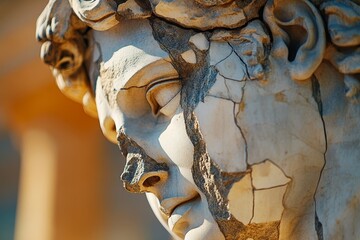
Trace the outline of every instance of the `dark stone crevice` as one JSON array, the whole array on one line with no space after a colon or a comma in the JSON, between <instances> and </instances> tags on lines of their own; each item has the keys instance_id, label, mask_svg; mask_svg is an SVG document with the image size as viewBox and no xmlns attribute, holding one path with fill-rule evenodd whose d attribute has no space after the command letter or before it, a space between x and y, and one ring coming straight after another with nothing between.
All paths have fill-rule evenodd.
<instances>
[{"instance_id":1,"label":"dark stone crevice","mask_svg":"<svg viewBox=\"0 0 360 240\"><path fill-rule=\"evenodd\" d=\"M150 23L153 29L153 35L160 45L169 55L172 61L173 66L178 72L182 80L181 103L185 121L186 132L194 147L194 151L192 171L195 184L206 197L209 207L211 213L218 225L220 230L224 235L226 240L234 240L239 239L238 236L245 226L240 222L230 213L228 203L227 196L233 184L241 179L245 174L244 172L234 173L228 173L222 172L218 165L211 159L207 151L206 144L201 133L199 124L194 111L199 102L204 100L210 89L216 81L217 72L214 66L210 66L209 61L208 51L201 51L190 45L189 38L197 33L191 30L186 30L157 19L151 19ZM182 59L181 54L191 48L195 53L198 61L194 64L188 63Z\"/></svg>"},{"instance_id":2,"label":"dark stone crevice","mask_svg":"<svg viewBox=\"0 0 360 240\"><path fill-rule=\"evenodd\" d=\"M204 101L215 81L218 73L215 66L210 66L209 59L209 51L201 51L191 44L189 42L190 37L198 33L192 30L180 28L167 22L153 18L149 20L153 30L154 39L158 41L161 48L168 53L172 61L171 63L178 72L181 79L182 87L180 104L183 110L186 131L188 136L194 147L192 174L196 185L205 196L209 206L209 210L226 240L245 240L249 238L256 240L277 240L279 235L278 228L280 221L264 223L253 223L246 226L235 218L231 213L229 209L228 194L233 184L239 181L245 176L248 171L240 172L224 172L209 155L206 143L201 132L199 123L195 113L195 109L199 103ZM194 51L197 59L196 63L188 63L180 55L190 49ZM234 117L236 122L235 108L236 104L234 102ZM244 85L243 88L242 102L244 102ZM203 32L209 38L211 33ZM239 60L245 64L243 60L239 56ZM241 110L241 102L239 108L239 113ZM246 151L246 163L247 161L247 149Z\"/></svg>"},{"instance_id":3,"label":"dark stone crevice","mask_svg":"<svg viewBox=\"0 0 360 240\"><path fill-rule=\"evenodd\" d=\"M316 210L315 213L315 229L317 233L318 239L318 240L322 240L324 239L323 236L323 226L319 219Z\"/></svg>"},{"instance_id":4,"label":"dark stone crevice","mask_svg":"<svg viewBox=\"0 0 360 240\"><path fill-rule=\"evenodd\" d=\"M241 57L235 50L231 43L228 42L229 46L233 49L233 51L243 64L244 64L246 71L247 78L250 80L251 79L250 76L249 70L247 65L246 63Z\"/></svg>"},{"instance_id":5,"label":"dark stone crevice","mask_svg":"<svg viewBox=\"0 0 360 240\"><path fill-rule=\"evenodd\" d=\"M327 144L328 144L326 128L325 121L323 117L323 106L321 98L321 94L320 85L315 75L313 75L311 79L312 87L312 94L314 99L317 104L319 113L323 126L325 142L325 150L323 154L324 156L324 164L320 172L320 176L319 177L314 195L315 213L315 229L317 234L318 240L323 240L323 226L318 216L317 211L316 193L317 193L322 175L326 164L326 160Z\"/></svg>"},{"instance_id":6,"label":"dark stone crevice","mask_svg":"<svg viewBox=\"0 0 360 240\"><path fill-rule=\"evenodd\" d=\"M209 209L218 225L226 240L234 240L238 239L238 234L246 227L240 222L230 213L229 209L227 196L233 184L241 179L246 173L230 173L232 174L222 172L216 164L210 157L206 148L206 144L200 131L200 127L196 117L193 111L184 109L184 114L186 121L186 129L191 140L194 146L194 161L192 169L195 183L206 197L209 205Z\"/></svg>"},{"instance_id":7,"label":"dark stone crevice","mask_svg":"<svg viewBox=\"0 0 360 240\"><path fill-rule=\"evenodd\" d=\"M251 173L250 175L251 183L252 191L253 199L252 212L252 216L249 222L250 223L252 222L255 215L255 187L253 183L253 177Z\"/></svg>"}]
</instances>

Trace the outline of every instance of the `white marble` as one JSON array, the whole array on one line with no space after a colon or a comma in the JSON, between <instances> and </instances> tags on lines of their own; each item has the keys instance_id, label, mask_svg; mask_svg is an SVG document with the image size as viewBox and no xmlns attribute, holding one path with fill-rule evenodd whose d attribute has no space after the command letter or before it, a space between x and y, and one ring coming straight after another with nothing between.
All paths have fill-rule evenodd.
<instances>
[{"instance_id":1,"label":"white marble","mask_svg":"<svg viewBox=\"0 0 360 240\"><path fill-rule=\"evenodd\" d=\"M51 0L37 21L37 37L43 44L40 56L51 68L60 89L69 97L84 104L85 111L98 118L104 135L119 146L126 159L125 169L121 177L127 190L137 193L146 192L150 205L158 219L176 239L196 240L200 239L215 240L257 239L286 240L360 239L360 160L360 83L359 44L360 9L358 1L306 1L263 0L253 1L209 0L155 0L139 1L129 0L118 4L114 1Z\"/></svg>"},{"instance_id":2,"label":"white marble","mask_svg":"<svg viewBox=\"0 0 360 240\"><path fill-rule=\"evenodd\" d=\"M249 224L253 218L254 214L254 191L251 176L252 175L248 174L238 182L233 185L230 191L228 196L229 202L229 208L234 217L244 224Z\"/></svg>"}]
</instances>

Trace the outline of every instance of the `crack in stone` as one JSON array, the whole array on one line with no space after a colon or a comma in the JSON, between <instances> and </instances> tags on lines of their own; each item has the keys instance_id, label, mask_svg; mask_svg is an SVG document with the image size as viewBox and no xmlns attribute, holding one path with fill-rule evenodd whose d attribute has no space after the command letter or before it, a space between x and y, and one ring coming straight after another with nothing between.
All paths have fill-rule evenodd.
<instances>
[{"instance_id":1,"label":"crack in stone","mask_svg":"<svg viewBox=\"0 0 360 240\"><path fill-rule=\"evenodd\" d=\"M325 146L325 150L323 154L324 156L324 164L320 172L320 175L317 184L315 192L313 197L315 206L315 229L317 234L318 240L323 240L323 227L317 213L317 207L316 209L317 204L316 199L316 195L320 182L326 163L326 154L328 146L327 145L328 143L326 129L325 121L323 117L323 107L321 98L321 94L319 82L315 75L313 75L311 79L312 87L312 91L313 97L318 106L319 114L320 115L324 130Z\"/></svg>"},{"instance_id":2,"label":"crack in stone","mask_svg":"<svg viewBox=\"0 0 360 240\"><path fill-rule=\"evenodd\" d=\"M218 96L212 95L213 94L208 94L207 97L211 97L220 99L227 100L231 102L236 104L237 103L232 100L227 98L226 98Z\"/></svg>"},{"instance_id":3,"label":"crack in stone","mask_svg":"<svg viewBox=\"0 0 360 240\"><path fill-rule=\"evenodd\" d=\"M257 239L277 240L279 235L278 227L280 223L280 221L261 223L251 223L246 226L234 217L229 210L228 201L227 197L232 185L246 175L250 171L235 173L230 173L222 172L216 164L210 157L206 149L206 144L201 133L199 123L194 113L191 109L184 110L184 114L186 121L186 130L190 139L194 145L194 163L192 169L193 175L198 177L194 178L194 182L205 195L208 201L209 209L223 234L224 234L226 240L246 240L250 238ZM230 176L230 179L225 177L223 176Z\"/></svg>"},{"instance_id":4,"label":"crack in stone","mask_svg":"<svg viewBox=\"0 0 360 240\"><path fill-rule=\"evenodd\" d=\"M239 82L245 82L246 80L247 79L240 80L226 77L219 72L219 75L223 77L225 79L230 81Z\"/></svg>"},{"instance_id":5,"label":"crack in stone","mask_svg":"<svg viewBox=\"0 0 360 240\"><path fill-rule=\"evenodd\" d=\"M172 61L171 63L178 72L182 80L181 99L180 104L183 110L186 131L188 136L194 147L192 173L195 184L205 196L209 206L209 210L226 240L246 240L249 238L274 240L278 239L278 229L279 221L263 223L254 223L246 226L235 218L229 210L228 195L231 188L234 183L240 181L250 170L242 172L224 172L220 168L211 158L207 150L207 146L200 129L199 123L195 113L195 109L199 102L203 102L213 84L215 83L218 72L214 66L210 66L209 61L209 51L202 51L193 47L189 46L189 38L197 32L192 30L180 28L155 18L149 20L153 30L154 37L158 42L161 48L168 53ZM181 54L190 49L195 52L197 61L196 63L188 63L182 59ZM245 143L245 159L248 169L247 150L247 142L243 135ZM241 101L244 102L244 85L242 88L243 93ZM234 104L234 118L235 116L235 102ZM241 103L239 109L241 112Z\"/></svg>"},{"instance_id":6,"label":"crack in stone","mask_svg":"<svg viewBox=\"0 0 360 240\"><path fill-rule=\"evenodd\" d=\"M218 225L226 240L234 240L239 239L238 236L246 227L240 222L230 213L229 209L227 196L233 184L241 179L247 173L232 173L231 176L221 171L214 161L210 157L206 148L206 144L200 131L200 127L197 119L192 109L184 109L184 114L186 125L186 130L194 146L194 161L192 169L195 183L205 195L209 205L209 209ZM223 179L225 175L227 179ZM186 98L184 100L186 103Z\"/></svg>"},{"instance_id":7,"label":"crack in stone","mask_svg":"<svg viewBox=\"0 0 360 240\"><path fill-rule=\"evenodd\" d=\"M284 206L286 206L285 201L285 196L287 195L288 189L287 187L283 195L282 200L283 211L282 211L280 219L280 223L281 223L285 212L286 207ZM278 230L280 236L280 225L279 223ZM281 171L284 171L281 169L280 167ZM292 182L292 178L290 178L291 180Z\"/></svg>"},{"instance_id":8,"label":"crack in stone","mask_svg":"<svg viewBox=\"0 0 360 240\"><path fill-rule=\"evenodd\" d=\"M224 84L226 88L228 97L230 98L232 102L236 102L232 99L231 93L230 95L230 90L227 84L226 80L224 80ZM222 76L220 73L219 74ZM234 114L234 109L233 112ZM234 116L235 118L235 113Z\"/></svg>"},{"instance_id":9,"label":"crack in stone","mask_svg":"<svg viewBox=\"0 0 360 240\"><path fill-rule=\"evenodd\" d=\"M317 233L318 239L319 240L321 240L325 239L323 237L323 228L322 224L319 219L317 213L315 209L315 229ZM315 207L316 209L316 206Z\"/></svg>"},{"instance_id":10,"label":"crack in stone","mask_svg":"<svg viewBox=\"0 0 360 240\"><path fill-rule=\"evenodd\" d=\"M246 63L241 57L235 50L231 43L229 42L227 42L228 44L232 49L235 54L240 60L244 65L246 70L246 73L249 80L251 79L250 76L250 75L247 64Z\"/></svg>"},{"instance_id":11,"label":"crack in stone","mask_svg":"<svg viewBox=\"0 0 360 240\"><path fill-rule=\"evenodd\" d=\"M228 173L222 172L215 162L211 159L207 151L206 144L200 131L200 127L194 111L199 102L204 100L210 89L216 81L217 72L214 66L209 66L209 60L208 51L201 51L195 48L191 49L196 53L197 61L195 64L190 64L182 59L181 54L189 49L189 38L197 32L180 28L158 19L150 19L150 25L152 26L154 38L159 42L161 48L167 51L172 61L172 64L182 78L181 102L181 106L183 110L186 130L188 136L194 147L192 174L196 185L205 196L208 202L210 212L217 223L226 240L237 240L238 236L245 226L240 222L230 213L228 203L227 196L233 183L239 181L247 172L233 173Z\"/></svg>"},{"instance_id":12,"label":"crack in stone","mask_svg":"<svg viewBox=\"0 0 360 240\"><path fill-rule=\"evenodd\" d=\"M240 104L235 103L233 109L234 118L235 124L239 130L241 134L245 144L245 160L247 167L247 169L251 169L249 164L248 161L248 146L247 141L245 137L245 135L239 124L237 120L237 118L240 113L240 111L239 110L236 114L236 107L238 104L240 108ZM252 190L253 199L252 210L252 216L249 222L250 223L251 223L255 215L255 187L253 183L253 179L252 174L250 174ZM239 102L243 102L244 98L245 88L246 82L242 88L241 87L242 94L241 101Z\"/></svg>"},{"instance_id":13,"label":"crack in stone","mask_svg":"<svg viewBox=\"0 0 360 240\"><path fill-rule=\"evenodd\" d=\"M273 161L269 159L266 159L258 163L251 165L254 166L264 163L265 161L269 161L270 162L278 168L284 175L285 176L291 180L287 183L283 185L277 186L270 188L268 189L270 189L274 188L288 185L291 181L293 181L292 177L288 176L280 166L278 165ZM286 188L285 192L282 198L282 205L284 209L283 210L281 214L280 221L279 219L279 224L277 228L278 233L280 234L280 224L282 220L285 210L285 199L286 193L288 190L288 188ZM264 189L256 189L259 190L266 190Z\"/></svg>"},{"instance_id":14,"label":"crack in stone","mask_svg":"<svg viewBox=\"0 0 360 240\"><path fill-rule=\"evenodd\" d=\"M252 209L252 216L249 222L250 223L251 223L255 215L255 187L253 183L253 178L251 173L250 175L252 190L252 195L253 197L252 202L253 200Z\"/></svg>"},{"instance_id":15,"label":"crack in stone","mask_svg":"<svg viewBox=\"0 0 360 240\"><path fill-rule=\"evenodd\" d=\"M133 89L138 89L145 88L149 85L147 84L145 85L140 86L136 86L124 87L120 88L120 91L125 91Z\"/></svg>"},{"instance_id":16,"label":"crack in stone","mask_svg":"<svg viewBox=\"0 0 360 240\"><path fill-rule=\"evenodd\" d=\"M266 159L258 163L251 165L253 166L264 163L265 161L269 161L270 162L278 168L284 175L285 176L291 180L283 186L285 186L289 184L292 180L293 182L293 178L287 175L282 168L273 161L270 159ZM287 194L288 188L286 188L285 192L282 198L282 205L284 209L283 210L281 214L281 216L279 222L281 223L286 207L285 209L285 197ZM280 223L277 228L278 228L278 232L280 236ZM260 188L259 190L261 190Z\"/></svg>"},{"instance_id":17,"label":"crack in stone","mask_svg":"<svg viewBox=\"0 0 360 240\"><path fill-rule=\"evenodd\" d=\"M270 190L275 188L287 186L289 184L287 183L279 185L277 185L272 187L266 188L256 188L257 191L262 190Z\"/></svg>"},{"instance_id":18,"label":"crack in stone","mask_svg":"<svg viewBox=\"0 0 360 240\"><path fill-rule=\"evenodd\" d=\"M224 82L225 87L226 87L229 98L231 98L231 101L235 103L240 103L243 99L243 95L244 91L242 90L241 89L242 93L240 101L238 100L237 99L236 93L234 93L230 91L230 87L227 85L230 84L226 81L229 79L225 79ZM234 117L236 116L235 112L232 113L234 113ZM235 81L238 83L241 81L239 81ZM244 81L242 81L242 82L246 82ZM230 81L232 81L231 79ZM243 86L242 87L243 89ZM236 125L236 122L235 123Z\"/></svg>"},{"instance_id":19,"label":"crack in stone","mask_svg":"<svg viewBox=\"0 0 360 240\"><path fill-rule=\"evenodd\" d=\"M257 162L257 163L250 165L253 166L259 165L266 162L267 161L271 163L279 169L284 175L286 177L292 180L292 177L288 176L280 166L272 160L270 159L266 159L260 162Z\"/></svg>"},{"instance_id":20,"label":"crack in stone","mask_svg":"<svg viewBox=\"0 0 360 240\"><path fill-rule=\"evenodd\" d=\"M241 127L240 128L240 124L237 119L241 111L241 109L240 109L243 104L245 104L244 100L245 98L244 93L245 95L245 90L246 82L245 82L241 89L242 93L241 100L239 104L239 109L237 113L235 112L236 110L236 103L234 106L233 111L235 124L239 130L245 143L245 160L247 167L247 169L249 169L248 156L248 146L246 138L244 133Z\"/></svg>"},{"instance_id":21,"label":"crack in stone","mask_svg":"<svg viewBox=\"0 0 360 240\"><path fill-rule=\"evenodd\" d=\"M218 62L214 65L215 67L224 61L231 56L231 54L235 51L232 49L228 56L227 56L223 59Z\"/></svg>"}]
</instances>

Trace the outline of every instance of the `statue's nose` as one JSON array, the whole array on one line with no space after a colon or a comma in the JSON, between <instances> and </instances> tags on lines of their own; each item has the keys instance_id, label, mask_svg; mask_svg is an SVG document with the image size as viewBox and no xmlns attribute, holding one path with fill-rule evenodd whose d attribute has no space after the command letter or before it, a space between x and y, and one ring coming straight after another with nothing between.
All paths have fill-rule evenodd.
<instances>
[{"instance_id":1,"label":"statue's nose","mask_svg":"<svg viewBox=\"0 0 360 240\"><path fill-rule=\"evenodd\" d=\"M129 191L134 193L147 192L151 192L156 195L157 191L156 187L163 183L167 180L168 176L168 166L164 163L159 163L152 159L146 155L139 153L128 153L127 158L128 160L126 164L123 172L120 179L124 182L124 187Z\"/></svg>"},{"instance_id":2,"label":"statue's nose","mask_svg":"<svg viewBox=\"0 0 360 240\"><path fill-rule=\"evenodd\" d=\"M120 149L122 153L126 158L126 164L123 172L121 176L125 188L129 191L134 193L147 192L151 192L158 196L159 186L167 180L169 171L168 165L165 163L160 163L148 156L143 148L125 134L124 128L120 128L117 139L119 144Z\"/></svg>"}]
</instances>

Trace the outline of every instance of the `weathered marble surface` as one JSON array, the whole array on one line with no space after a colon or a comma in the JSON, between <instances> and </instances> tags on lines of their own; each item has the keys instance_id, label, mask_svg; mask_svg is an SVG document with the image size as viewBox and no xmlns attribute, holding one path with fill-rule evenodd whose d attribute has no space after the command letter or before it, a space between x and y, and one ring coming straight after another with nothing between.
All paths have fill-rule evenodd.
<instances>
[{"instance_id":1,"label":"weathered marble surface","mask_svg":"<svg viewBox=\"0 0 360 240\"><path fill-rule=\"evenodd\" d=\"M37 22L37 37L43 44L41 55L45 62L50 65L60 89L68 96L82 103L89 114L97 116L104 134L110 141L117 142L127 162L121 178L126 189L135 193L146 192L151 207L158 218L174 237L184 239L360 239L360 106L359 102L360 82L360 6L358 1L264 0L260 1L212 0L138 0L116 1L51 0Z\"/></svg>"}]
</instances>

